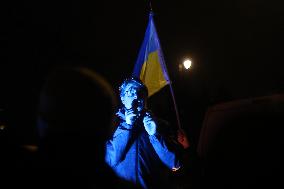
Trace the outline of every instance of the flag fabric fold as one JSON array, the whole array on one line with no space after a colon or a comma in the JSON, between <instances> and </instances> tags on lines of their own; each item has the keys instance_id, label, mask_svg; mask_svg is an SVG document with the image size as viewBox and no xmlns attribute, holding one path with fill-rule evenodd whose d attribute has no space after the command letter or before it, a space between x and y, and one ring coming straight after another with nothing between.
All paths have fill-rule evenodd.
<instances>
[{"instance_id":1,"label":"flag fabric fold","mask_svg":"<svg viewBox=\"0 0 284 189\"><path fill-rule=\"evenodd\" d=\"M153 18L153 13L151 12L149 16L149 20L144 39L137 58L134 68L132 76L135 77L140 78L143 83L147 86L149 96L153 95L165 86L170 83L169 77L167 71L160 43L155 26Z\"/></svg>"}]
</instances>

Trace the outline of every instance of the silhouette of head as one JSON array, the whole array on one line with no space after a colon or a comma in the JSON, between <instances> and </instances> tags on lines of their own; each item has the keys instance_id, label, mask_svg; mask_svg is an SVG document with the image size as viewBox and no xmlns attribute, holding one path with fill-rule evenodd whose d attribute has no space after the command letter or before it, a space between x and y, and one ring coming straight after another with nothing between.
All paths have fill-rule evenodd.
<instances>
[{"instance_id":1,"label":"silhouette of head","mask_svg":"<svg viewBox=\"0 0 284 189\"><path fill-rule=\"evenodd\" d=\"M93 158L93 155L97 157L103 158L104 154L104 144L112 129L111 126L111 122L116 101L114 95L113 91L109 84L99 75L90 69L84 68L61 68L53 72L47 79L47 81L43 88L40 96L39 111L39 128L41 132L41 137L49 149L61 149L60 154L63 148L67 155L70 155L69 152L80 152L80 154L85 153L90 153L88 148L92 148L93 153L87 155Z\"/></svg>"}]
</instances>

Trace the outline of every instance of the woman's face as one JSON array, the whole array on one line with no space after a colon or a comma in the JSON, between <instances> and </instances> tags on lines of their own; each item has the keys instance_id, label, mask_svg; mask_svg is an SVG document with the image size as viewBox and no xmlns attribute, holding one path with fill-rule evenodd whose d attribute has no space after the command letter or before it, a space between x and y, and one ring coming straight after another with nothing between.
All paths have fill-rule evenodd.
<instances>
[{"instance_id":1,"label":"woman's face","mask_svg":"<svg viewBox=\"0 0 284 189\"><path fill-rule=\"evenodd\" d=\"M137 108L138 112L139 111L144 108L143 107L144 102L143 99L139 99L139 97L138 93L139 87L134 84L130 83L125 87L124 92L121 96L121 100L124 105L126 109ZM134 101L135 99L137 103L137 104L133 103ZM134 105L135 104L136 107L133 107Z\"/></svg>"}]
</instances>

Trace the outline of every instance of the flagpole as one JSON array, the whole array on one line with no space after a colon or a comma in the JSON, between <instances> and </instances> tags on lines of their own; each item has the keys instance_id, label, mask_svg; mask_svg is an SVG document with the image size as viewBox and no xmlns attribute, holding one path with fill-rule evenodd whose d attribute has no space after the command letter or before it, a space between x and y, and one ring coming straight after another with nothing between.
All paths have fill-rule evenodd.
<instances>
[{"instance_id":1,"label":"flagpole","mask_svg":"<svg viewBox=\"0 0 284 189\"><path fill-rule=\"evenodd\" d=\"M173 100L175 112L177 119L178 130L179 129L181 129L181 123L179 117L179 113L178 111L176 102L174 92L172 85L172 82L169 76L168 69L167 71L167 66L165 65L161 65L165 71L167 76L168 76L168 80L170 88L171 95ZM162 49L160 46L160 51L161 55L160 58L164 60L163 61L165 64L164 55L162 51ZM161 45L159 38L157 38L159 46L160 45ZM151 9L151 14L153 14L152 7ZM151 7L151 1L149 0L150 4ZM156 32L158 36L158 32L156 30Z\"/></svg>"},{"instance_id":2,"label":"flagpole","mask_svg":"<svg viewBox=\"0 0 284 189\"><path fill-rule=\"evenodd\" d=\"M151 13L153 11L152 6L151 0L149 0L149 5Z\"/></svg>"},{"instance_id":3,"label":"flagpole","mask_svg":"<svg viewBox=\"0 0 284 189\"><path fill-rule=\"evenodd\" d=\"M164 65L164 68L166 72L168 77L170 90L174 106L177 122L178 128L178 140L182 145L184 148L185 149L189 147L190 145L189 141L186 135L186 134L182 128L181 125L179 114L176 101L175 98L174 91L172 86L172 82L168 73L168 71L166 65ZM164 57L162 50L162 48L160 48L161 50L162 57ZM159 43L160 45L160 42ZM164 62L165 64L165 61Z\"/></svg>"},{"instance_id":4,"label":"flagpole","mask_svg":"<svg viewBox=\"0 0 284 189\"><path fill-rule=\"evenodd\" d=\"M174 106L177 121L178 129L178 141L182 144L184 148L188 148L190 146L186 134L182 128L178 110L177 105L175 98L174 91L172 86L172 82L169 76L168 72L167 67L166 65L162 65L167 74L169 83L170 90ZM162 58L164 63L165 63L164 57L161 46L160 48L160 52L161 54L160 58ZM158 37L157 40L159 41L159 45L161 45L161 44ZM151 7L151 1L149 0L150 4ZM150 12L153 14L153 11ZM158 33L157 30L156 33ZM152 8L151 9L152 11Z\"/></svg>"},{"instance_id":5,"label":"flagpole","mask_svg":"<svg viewBox=\"0 0 284 189\"><path fill-rule=\"evenodd\" d=\"M176 115L177 119L178 128L181 129L181 124L179 116L179 112L178 111L176 102L174 93L173 88L171 83L171 79L170 81L170 84L169 84L172 97L174 105Z\"/></svg>"},{"instance_id":6,"label":"flagpole","mask_svg":"<svg viewBox=\"0 0 284 189\"><path fill-rule=\"evenodd\" d=\"M172 86L172 82L169 75L166 65L165 64L164 68L167 74L169 81L169 85L172 98L174 106L176 116L177 120L178 129L182 129L181 126L180 117L179 119L179 114L176 101L175 98L174 91ZM162 47L161 50L162 57L164 57L162 50ZM160 42L159 43L160 45Z\"/></svg>"}]
</instances>

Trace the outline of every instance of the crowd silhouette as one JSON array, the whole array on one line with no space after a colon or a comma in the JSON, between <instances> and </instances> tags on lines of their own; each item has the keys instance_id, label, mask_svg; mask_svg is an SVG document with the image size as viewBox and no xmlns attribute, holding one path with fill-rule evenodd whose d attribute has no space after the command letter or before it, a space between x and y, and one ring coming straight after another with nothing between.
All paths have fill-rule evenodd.
<instances>
[{"instance_id":1,"label":"crowd silhouette","mask_svg":"<svg viewBox=\"0 0 284 189\"><path fill-rule=\"evenodd\" d=\"M36 188L138 188L140 187L119 178L105 162L105 143L112 135L115 130L113 122L115 110L118 106L116 93L105 79L93 70L82 66L57 68L50 73L41 89L37 112L37 122L34 126L38 132L36 144L22 143L17 134L17 125L12 125L13 115L9 115L3 108L0 112L1 168L1 188L17 188L21 187ZM182 165L184 166L181 170L172 174L167 178L173 180L171 188L196 189L219 188L259 188L260 186L275 187L282 183L279 175L283 140L280 131L283 125L284 94L239 100L219 104L209 107L203 121L198 141L190 141L199 147L195 150L190 148L183 151Z\"/></svg>"}]
</instances>

